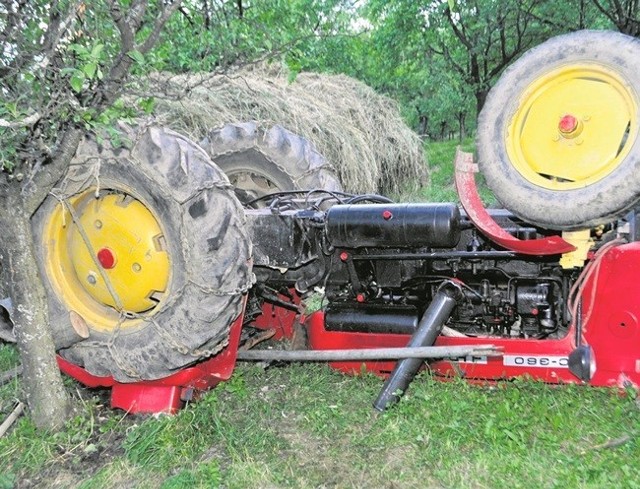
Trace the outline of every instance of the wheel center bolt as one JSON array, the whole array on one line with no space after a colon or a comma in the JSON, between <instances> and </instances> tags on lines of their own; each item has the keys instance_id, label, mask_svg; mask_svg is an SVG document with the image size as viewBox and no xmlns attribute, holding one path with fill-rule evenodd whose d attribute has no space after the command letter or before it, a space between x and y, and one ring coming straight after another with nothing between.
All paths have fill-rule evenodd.
<instances>
[{"instance_id":1,"label":"wheel center bolt","mask_svg":"<svg viewBox=\"0 0 640 489\"><path fill-rule=\"evenodd\" d=\"M578 121L576 117L570 114L566 114L561 118L559 123L558 128L561 133L566 134L572 133L576 129L578 125Z\"/></svg>"},{"instance_id":2,"label":"wheel center bolt","mask_svg":"<svg viewBox=\"0 0 640 489\"><path fill-rule=\"evenodd\" d=\"M106 247L101 249L97 253L97 257L99 262L104 269L111 269L115 267L116 261L116 257L113 251Z\"/></svg>"}]
</instances>

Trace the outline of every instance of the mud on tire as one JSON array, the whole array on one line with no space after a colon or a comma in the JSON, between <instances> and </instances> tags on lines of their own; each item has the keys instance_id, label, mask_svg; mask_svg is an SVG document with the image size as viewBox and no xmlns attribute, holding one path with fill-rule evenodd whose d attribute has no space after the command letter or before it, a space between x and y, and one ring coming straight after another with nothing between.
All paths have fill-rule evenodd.
<instances>
[{"instance_id":1,"label":"mud on tire","mask_svg":"<svg viewBox=\"0 0 640 489\"><path fill-rule=\"evenodd\" d=\"M246 123L228 124L221 128L213 130L200 143L212 159L226 174L236 189L236 194L243 203L273 192L289 190L321 189L331 191L343 190L334 169L315 148L310 141L289 131L278 125L265 129L252 122Z\"/></svg>"},{"instance_id":2,"label":"mud on tire","mask_svg":"<svg viewBox=\"0 0 640 489\"><path fill-rule=\"evenodd\" d=\"M242 311L243 295L251 285L251 244L244 227L244 213L226 177L197 145L175 132L158 128L146 128L132 134L132 148L115 150L89 139L82 143L67 173L32 219L40 268L48 293L49 312L57 350L62 357L99 376L111 375L121 383L161 378L220 351L228 340L229 327ZM163 244L147 253L168 254L169 270L166 274L166 286L151 308L133 313L108 304L96 297L92 288L104 275L105 271L95 274L89 284L77 271L83 267L98 267L100 262L76 263L77 257L68 255L80 245L94 252L106 242L118 247L117 236L102 236L94 229L85 229L82 238L77 221L100 205L109 206L95 197L115 199L114 209L128 201L139 202L157 222L163 235L153 239ZM129 290L141 286L135 281L119 284L114 281L112 285L125 300ZM126 222L135 241L138 237L140 222ZM122 264L128 258L122 253ZM158 281L152 274L148 280ZM93 242L88 246L85 237Z\"/></svg>"}]
</instances>

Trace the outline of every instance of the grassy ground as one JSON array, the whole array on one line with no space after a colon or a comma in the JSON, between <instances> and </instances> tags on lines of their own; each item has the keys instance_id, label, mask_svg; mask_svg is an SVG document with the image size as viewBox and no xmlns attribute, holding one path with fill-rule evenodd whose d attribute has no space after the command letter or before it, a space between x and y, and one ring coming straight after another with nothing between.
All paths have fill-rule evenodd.
<instances>
[{"instance_id":1,"label":"grassy ground","mask_svg":"<svg viewBox=\"0 0 640 489\"><path fill-rule=\"evenodd\" d=\"M25 416L0 441L0 487L165 488L222 487L233 488L311 488L317 487L358 488L465 488L640 487L640 405L633 391L624 396L612 390L570 386L555 387L523 380L495 387L473 387L461 381L436 382L426 372L416 380L398 406L380 416L370 407L382 384L373 376L346 377L322 365L290 365L264 369L241 363L231 381L215 389L174 417L128 416L108 408L108 391L86 390L68 378L66 383L78 406L78 414L61 434L39 433ZM417 196L405 196L425 200L456 200L450 173L456 142L428 145L427 152L432 166L432 184ZM19 380L0 386L0 419L5 419L21 395ZM0 346L0 371L7 370L19 362L13 346ZM463 148L472 150L472 141L465 141Z\"/></svg>"},{"instance_id":2,"label":"grassy ground","mask_svg":"<svg viewBox=\"0 0 640 489\"><path fill-rule=\"evenodd\" d=\"M453 176L454 172L454 160L456 149L459 145L463 151L474 153L475 146L473 138L467 138L462 141L455 140L439 142L429 142L424 146L430 170L430 181L429 185L418 190L407 192L400 196L396 196L398 200L409 202L413 201L432 202L458 202L458 197L455 188ZM479 173L476 177L480 194L485 204L495 204L495 199L492 194L484 184L484 180Z\"/></svg>"},{"instance_id":3,"label":"grassy ground","mask_svg":"<svg viewBox=\"0 0 640 489\"><path fill-rule=\"evenodd\" d=\"M347 377L320 365L294 365L264 369L243 364L230 382L214 390L175 417L146 418L127 416L104 408L103 393L76 392L83 409L62 434L50 435L36 432L28 419L24 417L9 435L0 440L0 487L72 487L95 488L130 487L190 488L195 487L259 488L364 487L396 488L407 487L498 488L565 487L640 487L638 426L640 411L633 394L624 397L610 390L570 386L554 387L523 380L498 387L473 387L461 381L438 383L425 373L415 381L399 405L383 415L375 414L370 406L380 387L380 380L371 376Z\"/></svg>"}]
</instances>

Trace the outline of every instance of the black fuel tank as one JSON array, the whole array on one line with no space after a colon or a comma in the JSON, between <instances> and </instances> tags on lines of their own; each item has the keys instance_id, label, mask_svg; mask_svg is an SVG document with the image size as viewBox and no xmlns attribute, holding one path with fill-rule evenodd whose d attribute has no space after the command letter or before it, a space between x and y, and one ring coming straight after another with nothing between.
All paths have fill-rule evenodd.
<instances>
[{"instance_id":1,"label":"black fuel tank","mask_svg":"<svg viewBox=\"0 0 640 489\"><path fill-rule=\"evenodd\" d=\"M377 204L355 205L334 205L327 213L325 228L328 239L333 246L345 248L372 247L407 248L418 247L430 247L447 248L456 246L460 237L460 213L457 205L448 203L426 204Z\"/></svg>"}]
</instances>

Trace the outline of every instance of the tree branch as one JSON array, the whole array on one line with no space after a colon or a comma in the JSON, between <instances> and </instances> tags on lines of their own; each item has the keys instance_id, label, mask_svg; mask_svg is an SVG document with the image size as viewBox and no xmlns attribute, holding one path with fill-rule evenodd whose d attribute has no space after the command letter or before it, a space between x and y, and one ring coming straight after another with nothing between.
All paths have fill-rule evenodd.
<instances>
[{"instance_id":1,"label":"tree branch","mask_svg":"<svg viewBox=\"0 0 640 489\"><path fill-rule=\"evenodd\" d=\"M141 53L146 54L153 46L157 41L165 24L169 18L181 5L181 0L176 0L164 8L162 13L156 21L151 33L141 46L137 47Z\"/></svg>"},{"instance_id":2,"label":"tree branch","mask_svg":"<svg viewBox=\"0 0 640 489\"><path fill-rule=\"evenodd\" d=\"M16 121L10 122L5 119L0 118L0 127L5 128L13 128L28 127L34 124L41 118L40 114L36 112L20 120Z\"/></svg>"},{"instance_id":3,"label":"tree branch","mask_svg":"<svg viewBox=\"0 0 640 489\"><path fill-rule=\"evenodd\" d=\"M465 35L458 27L452 17L452 13L448 5L445 10L445 15L456 36L465 47L470 51L472 50L472 45Z\"/></svg>"},{"instance_id":4,"label":"tree branch","mask_svg":"<svg viewBox=\"0 0 640 489\"><path fill-rule=\"evenodd\" d=\"M74 3L69 5L66 14L62 19L59 14L58 9L52 7L49 14L47 30L45 32L41 48L33 51L25 51L24 55L16 57L10 64L0 70L0 78L4 78L12 72L18 72L24 69L28 64L33 63L38 69L43 70L49 65L52 57L58 48L63 35L69 31L71 25L74 21L77 11L83 0L77 0ZM35 71L31 69L28 71Z\"/></svg>"}]
</instances>

